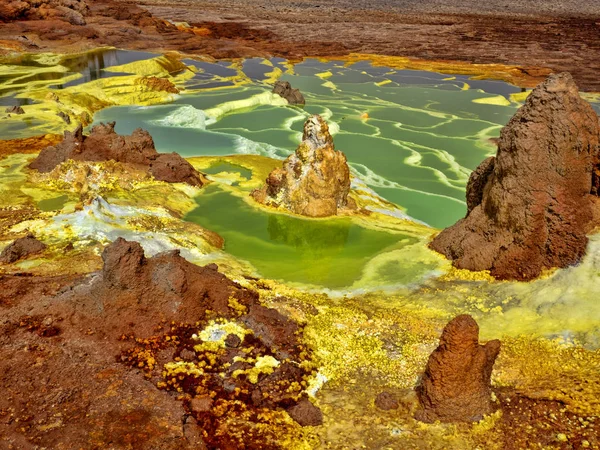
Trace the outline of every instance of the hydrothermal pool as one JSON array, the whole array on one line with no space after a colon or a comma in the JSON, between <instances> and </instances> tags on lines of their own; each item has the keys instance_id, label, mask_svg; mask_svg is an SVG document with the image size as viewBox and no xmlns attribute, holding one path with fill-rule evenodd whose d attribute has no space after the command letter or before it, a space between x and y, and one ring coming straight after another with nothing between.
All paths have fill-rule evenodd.
<instances>
[{"instance_id":1,"label":"hydrothermal pool","mask_svg":"<svg viewBox=\"0 0 600 450\"><path fill-rule=\"evenodd\" d=\"M282 59L251 59L237 63L184 60L180 62L146 53L112 50L68 57L23 57L5 68L8 78L6 101L17 97L20 105L31 103L46 116L53 114L47 99L60 92L62 104L94 112L93 123L116 121L116 132L127 134L140 127L150 132L160 152L175 151L187 157L258 155L283 160L299 143L303 124L309 114L320 114L328 121L337 148L345 152L353 172L353 186L366 198L380 195L379 203L366 208L400 220L410 218L437 228L448 226L466 214L464 192L469 173L487 156L496 150L492 141L528 93L501 81L473 80L465 76L377 67L366 61L356 62L308 60L293 65ZM201 166L212 180L237 188L235 193L205 189L196 198L197 208L185 216L189 220L225 236L225 251L255 267L259 276L329 288L379 288L417 283L446 265L439 256L420 249L434 230L424 227L404 240L402 227L376 227L352 219L310 220L262 211L242 200L266 175L253 174L253 168L217 162L209 167ZM182 94L138 97L130 93L129 83L135 84L137 75L172 74L178 85L185 88ZM303 108L287 106L284 100L269 92L275 78L288 81L303 92L308 104ZM8 137L25 136L38 132L37 115L25 115L22 120L7 120ZM58 194L43 196L39 209L54 211L64 206L66 197ZM285 221L288 225L279 230L311 230L304 238L283 238L271 224ZM231 173L238 173L238 179L227 181ZM33 87L22 81L34 77Z\"/></svg>"},{"instance_id":2,"label":"hydrothermal pool","mask_svg":"<svg viewBox=\"0 0 600 450\"><path fill-rule=\"evenodd\" d=\"M299 142L304 119L311 114L320 114L330 123L337 148L344 152L356 174L381 196L405 209L410 216L436 227L446 227L465 214L464 192L469 173L488 155L496 150L490 139L498 136L500 129L514 113L519 104L511 100L511 94L518 94L521 90L504 82L471 80L463 76L452 76L420 71L395 70L373 66L365 62L349 65L342 62L324 62L308 60L290 67L281 60L268 61L255 59L244 62L241 69L253 82L242 86L214 87L211 83L215 78L235 76L235 70L226 71L221 64L202 63L203 72L185 83L200 91L182 96L167 106L107 108L96 115L95 122L117 120L117 132L129 133L139 126L150 131L160 151L176 151L186 156L240 154L255 154L283 158L293 151ZM281 107L280 99L269 96L270 85L266 83L274 74L283 73L280 79L288 81L303 92L307 100L306 108ZM210 75L204 90L199 79L206 79Z\"/></svg>"},{"instance_id":3,"label":"hydrothermal pool","mask_svg":"<svg viewBox=\"0 0 600 450\"><path fill-rule=\"evenodd\" d=\"M101 251L118 237L141 242L147 257L174 248L190 261L200 265L216 262L221 273L258 293L261 302L305 324L303 339L312 352L315 371L306 390L324 413L323 426L300 429L292 420L269 424L283 448L434 448L438 449L501 448L507 435L539 437L548 448L564 448L565 438L574 444L593 442L600 395L598 379L600 305L595 297L600 283L599 235L591 236L587 255L579 266L558 270L530 283L496 282L486 274L457 270L426 246L435 228L447 225L465 213L464 190L469 172L495 148L491 141L527 93L505 83L418 71L402 71L360 63L309 60L293 65L281 59L213 62L184 59L182 66L170 58L135 55L102 69L94 62L87 80L88 55L81 58L83 75L68 68L73 57L39 55L26 58L36 64L0 66L6 79L21 78L0 99L5 105L22 104L26 114L1 118L0 129L4 138L39 136L72 129L77 122L116 120L118 132L129 132L139 126L150 130L161 152L180 151L213 182L201 189L153 181L109 163L65 163L52 173L38 174L26 168L40 139L10 142L22 151L9 151L0 164L0 193L7 206L0 217L0 230L6 237L2 245L30 230L49 247L45 254L4 266L1 270L45 276L95 272L102 268ZM424 424L413 419L414 388L447 320L467 312L480 323L482 339L502 339L502 349L491 378L501 410L474 424ZM320 113L330 122L336 146L347 154L353 169L352 194L370 213L313 221L259 207L248 196L280 161L298 146L303 121L309 113ZM307 108L290 107L269 92L274 78L287 79L305 92ZM140 87L139 77L162 76L184 91L180 94L150 91ZM521 402L539 401L539 417L507 422L511 410L522 411ZM382 411L373 401L382 391L397 393L403 405L398 410ZM55 116L58 111L70 114L70 126ZM558 417L546 417L548 404L556 408ZM51 75L26 78L41 71ZM568 430L555 428L568 423Z\"/></svg>"}]
</instances>

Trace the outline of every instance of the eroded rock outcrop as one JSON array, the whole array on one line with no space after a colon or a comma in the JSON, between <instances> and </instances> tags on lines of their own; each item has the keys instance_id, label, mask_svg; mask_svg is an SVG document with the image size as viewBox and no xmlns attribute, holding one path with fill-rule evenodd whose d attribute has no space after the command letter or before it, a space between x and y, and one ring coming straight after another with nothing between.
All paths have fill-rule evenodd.
<instances>
[{"instance_id":1,"label":"eroded rock outcrop","mask_svg":"<svg viewBox=\"0 0 600 450\"><path fill-rule=\"evenodd\" d=\"M314 115L307 120L304 126L304 132L302 141L296 151L283 162L283 167L274 169L269 175L263 188L252 193L253 198L263 204L277 207L281 206L297 214L314 217L322 217L334 215L341 209L354 207L354 203L348 196L350 189L350 177L349 168L344 154L334 149L333 141L326 123L320 116Z\"/></svg>"},{"instance_id":2,"label":"eroded rock outcrop","mask_svg":"<svg viewBox=\"0 0 600 450\"><path fill-rule=\"evenodd\" d=\"M491 274L500 279L528 280L537 277L545 269L568 266L579 262L585 251L588 240L586 234L595 226L594 211L597 207L593 187L596 182L595 168L598 164L600 127L598 117L590 105L579 96L578 89L570 74L553 75L531 92L525 104L501 131L496 158L487 158L472 174L467 187L468 212L466 217L440 233L431 243L431 247L451 259L456 267L477 271L490 270Z\"/></svg>"},{"instance_id":3,"label":"eroded rock outcrop","mask_svg":"<svg viewBox=\"0 0 600 450\"><path fill-rule=\"evenodd\" d=\"M32 233L29 233L24 237L17 239L6 247L0 254L0 263L10 264L17 261L42 252L47 248L46 244L38 240Z\"/></svg>"},{"instance_id":4,"label":"eroded rock outcrop","mask_svg":"<svg viewBox=\"0 0 600 450\"><path fill-rule=\"evenodd\" d=\"M102 255L104 265L100 278L77 294L90 296L93 300L84 302L91 307L101 304L105 322L126 324L139 335L153 334L155 325L165 320L171 323L170 331L162 338L135 341L136 345L123 352L121 361L145 370L148 377L166 377L167 383L159 382L166 390L185 393L191 400L189 407L195 419L208 433L208 443L214 446L224 445L229 438L210 432L222 422L220 411L231 409L231 414L243 408L285 409L302 425L316 425L322 422L322 412L302 395L301 382L310 376L310 370L292 362L302 360L306 354L301 342L302 327L276 310L260 305L257 293L238 285L219 272L215 263L201 268L187 261L176 251L162 253L147 259L140 244L119 238L105 249ZM165 366L156 366L155 361L162 359ZM172 349L165 355L164 349L168 344Z\"/></svg>"},{"instance_id":5,"label":"eroded rock outcrop","mask_svg":"<svg viewBox=\"0 0 600 450\"><path fill-rule=\"evenodd\" d=\"M477 421L494 410L491 400L491 391L490 380L493 366L500 349L500 341L496 340L490 341L484 345L479 345L479 327L470 315L460 315L449 322L444 329L440 338L439 345L430 356L420 383L416 388L420 406L415 418L425 422L433 422L437 420L442 422Z\"/></svg>"},{"instance_id":6,"label":"eroded rock outcrop","mask_svg":"<svg viewBox=\"0 0 600 450\"><path fill-rule=\"evenodd\" d=\"M186 160L176 153L166 154L160 154L156 151L152 137L146 130L138 129L128 136L119 135L114 130L115 122L93 126L90 135L85 137L81 125L73 132L65 131L63 142L43 149L29 167L44 173L52 171L58 165L70 159L80 161L112 161L146 167L149 173L157 180L173 183L178 182L183 182L196 186L202 186L207 180L197 171Z\"/></svg>"},{"instance_id":7,"label":"eroded rock outcrop","mask_svg":"<svg viewBox=\"0 0 600 450\"><path fill-rule=\"evenodd\" d=\"M283 98L287 100L289 104L294 105L305 105L305 99L302 93L298 89L294 89L289 82L285 81L277 81L275 84L272 92L279 95Z\"/></svg>"},{"instance_id":8,"label":"eroded rock outcrop","mask_svg":"<svg viewBox=\"0 0 600 450\"><path fill-rule=\"evenodd\" d=\"M17 105L10 107L5 109L5 112L9 114L13 114L20 115L25 113L25 112L21 106Z\"/></svg>"}]
</instances>

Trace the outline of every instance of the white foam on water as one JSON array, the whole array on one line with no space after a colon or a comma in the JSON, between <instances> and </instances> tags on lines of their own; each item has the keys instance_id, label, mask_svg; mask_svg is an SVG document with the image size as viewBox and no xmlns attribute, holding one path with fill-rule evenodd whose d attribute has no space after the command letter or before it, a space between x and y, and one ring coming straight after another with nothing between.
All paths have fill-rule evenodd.
<instances>
[{"instance_id":1,"label":"white foam on water","mask_svg":"<svg viewBox=\"0 0 600 450\"><path fill-rule=\"evenodd\" d=\"M266 91L267 92L260 93L244 99L226 102L209 109L205 110L206 116L217 120L227 114L234 113L258 106L268 105L279 106L283 106L288 105L288 101L276 94Z\"/></svg>"},{"instance_id":2,"label":"white foam on water","mask_svg":"<svg viewBox=\"0 0 600 450\"><path fill-rule=\"evenodd\" d=\"M266 156L275 159L283 159L293 152L265 143L253 141L241 136L237 136L235 139L235 150L237 154L259 155Z\"/></svg>"},{"instance_id":3,"label":"white foam on water","mask_svg":"<svg viewBox=\"0 0 600 450\"><path fill-rule=\"evenodd\" d=\"M184 105L179 107L161 119L153 120L150 122L156 125L167 127L177 127L194 129L205 130L207 126L217 121L207 116L204 111L197 109L190 105Z\"/></svg>"},{"instance_id":4,"label":"white foam on water","mask_svg":"<svg viewBox=\"0 0 600 450\"><path fill-rule=\"evenodd\" d=\"M158 208L152 210L128 206L122 206L111 204L99 196L94 199L80 211L55 216L52 221L39 232L51 238L56 236L75 235L80 240L91 240L101 242L111 242L121 237L127 240L138 241L142 246L147 256L152 256L158 253L171 250L179 249L184 257L193 260L202 260L211 250L204 240L200 237L186 235L185 239L190 246L182 247L175 242L171 236L179 240L183 237L168 231L142 231L129 224L129 220L136 219L143 215L150 215L161 218L172 219L171 215L165 210Z\"/></svg>"}]
</instances>

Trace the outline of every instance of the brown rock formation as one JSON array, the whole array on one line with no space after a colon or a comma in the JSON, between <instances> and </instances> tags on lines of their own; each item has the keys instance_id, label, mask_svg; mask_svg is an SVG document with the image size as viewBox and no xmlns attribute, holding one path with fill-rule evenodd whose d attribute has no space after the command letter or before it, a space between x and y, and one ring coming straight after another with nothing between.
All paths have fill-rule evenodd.
<instances>
[{"instance_id":1,"label":"brown rock formation","mask_svg":"<svg viewBox=\"0 0 600 450\"><path fill-rule=\"evenodd\" d=\"M399 408L399 401L398 397L394 394L389 392L380 392L375 399L374 403L376 407L385 411L397 409Z\"/></svg>"},{"instance_id":2,"label":"brown rock formation","mask_svg":"<svg viewBox=\"0 0 600 450\"><path fill-rule=\"evenodd\" d=\"M147 258L139 243L118 239L103 250L103 270L88 276L40 279L30 276L0 276L0 303L3 319L0 323L0 339L9 345L0 345L0 370L3 374L4 394L0 399L0 407L12 420L0 420L0 436L18 448L31 448L19 443L32 441L47 448L125 448L137 445L141 448L174 449L221 448L271 448L275 435L288 426L281 421L284 411L299 405L307 424L314 424L320 413L317 407L306 408L301 397L304 384L312 374L308 364L300 364L310 358L310 351L301 344L303 328L278 312L260 305L258 294L230 280L213 264L203 267L189 263L176 250ZM200 337L201 331L220 323L234 323L248 333L238 335L234 345L215 346L213 339L226 338L226 332L211 332L210 338ZM47 412L57 410L61 415L61 427L53 427L57 417ZM259 366L260 357L272 362L267 371ZM22 427L23 417L37 426Z\"/></svg>"},{"instance_id":3,"label":"brown rock formation","mask_svg":"<svg viewBox=\"0 0 600 450\"><path fill-rule=\"evenodd\" d=\"M177 94L181 91L169 80L165 78L161 78L152 76L141 78L139 82L150 90L157 91L162 91L170 93Z\"/></svg>"},{"instance_id":4,"label":"brown rock formation","mask_svg":"<svg viewBox=\"0 0 600 450\"><path fill-rule=\"evenodd\" d=\"M298 423L302 426L318 426L323 424L323 415L319 408L313 405L307 398L303 398L299 403L287 409L288 414Z\"/></svg>"},{"instance_id":5,"label":"brown rock formation","mask_svg":"<svg viewBox=\"0 0 600 450\"><path fill-rule=\"evenodd\" d=\"M130 136L118 135L114 130L115 123L101 124L93 127L89 136L84 136L81 125L73 132L65 131L63 141L57 145L48 147L42 150L38 157L28 167L43 172L50 172L58 165L70 159L81 161L113 161L147 167L150 173L155 179L172 183L177 182L182 182L201 187L206 181L202 175L198 172L183 158L176 153L166 154L159 154L156 150L151 136L147 131L140 129L135 130Z\"/></svg>"},{"instance_id":6,"label":"brown rock formation","mask_svg":"<svg viewBox=\"0 0 600 450\"><path fill-rule=\"evenodd\" d=\"M449 322L444 329L438 346L430 356L420 384L416 388L420 406L415 418L425 422L434 422L478 421L486 414L492 413L490 378L495 360L500 350L500 341L496 340L490 341L484 345L479 345L479 327L470 315L460 315Z\"/></svg>"},{"instance_id":7,"label":"brown rock formation","mask_svg":"<svg viewBox=\"0 0 600 450\"><path fill-rule=\"evenodd\" d=\"M323 217L337 214L339 209L353 206L352 200L347 198L350 188L350 175L345 155L341 152L334 149L333 141L326 123L319 115L313 115L305 122L303 139L296 151L283 162L283 168L276 168L271 172L266 180L266 184L262 189L253 191L252 196L258 202L276 207L281 206L297 214L314 217Z\"/></svg>"},{"instance_id":8,"label":"brown rock formation","mask_svg":"<svg viewBox=\"0 0 600 450\"><path fill-rule=\"evenodd\" d=\"M13 114L20 115L25 113L21 106L16 105L5 109L5 112L9 114Z\"/></svg>"},{"instance_id":9,"label":"brown rock formation","mask_svg":"<svg viewBox=\"0 0 600 450\"><path fill-rule=\"evenodd\" d=\"M592 193L596 177L594 169L598 164L600 148L600 127L598 117L590 105L579 96L578 89L570 75L565 73L551 76L531 93L525 104L502 130L496 157L486 159L471 175L467 188L468 213L466 217L442 232L432 242L430 247L451 259L456 267L472 270L490 270L491 274L500 279L528 280L539 276L543 269L568 266L577 263L585 253L587 242L586 233L593 228L595 197Z\"/></svg>"},{"instance_id":10,"label":"brown rock formation","mask_svg":"<svg viewBox=\"0 0 600 450\"><path fill-rule=\"evenodd\" d=\"M290 83L286 81L277 81L275 84L272 92L279 95L283 98L287 100L289 104L294 105L305 105L305 99L301 92L297 89L293 89Z\"/></svg>"},{"instance_id":11,"label":"brown rock formation","mask_svg":"<svg viewBox=\"0 0 600 450\"><path fill-rule=\"evenodd\" d=\"M150 173L155 179L171 183L180 182L184 182L196 186L202 186L206 181L199 172L195 170L191 164L175 152L168 154L159 154L152 162L150 166Z\"/></svg>"},{"instance_id":12,"label":"brown rock formation","mask_svg":"<svg viewBox=\"0 0 600 450\"><path fill-rule=\"evenodd\" d=\"M24 237L17 239L3 250L0 254L0 263L10 264L17 261L28 257L31 255L38 254L44 251L47 247L46 245L34 237L33 233L29 233Z\"/></svg>"}]
</instances>

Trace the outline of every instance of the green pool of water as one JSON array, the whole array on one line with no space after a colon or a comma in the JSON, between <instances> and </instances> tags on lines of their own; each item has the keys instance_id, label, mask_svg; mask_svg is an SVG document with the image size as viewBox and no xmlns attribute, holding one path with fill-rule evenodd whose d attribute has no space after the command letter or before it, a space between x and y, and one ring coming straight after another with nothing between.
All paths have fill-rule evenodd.
<instances>
[{"instance_id":1,"label":"green pool of water","mask_svg":"<svg viewBox=\"0 0 600 450\"><path fill-rule=\"evenodd\" d=\"M303 124L310 114L321 114L329 124L336 147L346 154L354 177L361 180L380 196L404 209L409 216L440 229L453 224L466 213L465 188L470 173L482 160L496 151L490 139L495 137L521 104L510 100L510 95L522 90L507 83L430 72L374 67L367 61L350 64L340 61L307 60L291 66L281 58L267 60L256 58L243 61L242 72L248 79L236 85L231 77L239 77L238 67L224 61L214 63L185 59L184 63L195 66L199 71L186 82L186 88L172 103L153 106L117 106L101 110L94 116L94 123L116 121L116 132L128 134L140 127L150 132L159 151L177 152L186 157L255 154L282 159L294 151L301 139ZM414 238L360 227L349 219L308 220L252 208L243 200L209 185L197 199L198 207L186 218L223 235L227 252L250 263L265 277L337 288L353 285L358 279L371 277L371 284L410 283L435 266L427 256L418 252ZM116 75L104 68L151 57L151 54L106 51L60 61L67 73L80 72L85 76L69 83L79 83ZM306 107L283 106L280 98L270 95L273 71L283 73L282 77L304 93ZM206 170L207 174L237 173L243 178L250 179L251 171L233 164L218 162ZM11 135L25 134L37 119L27 119L2 128ZM10 87L10 92L0 93L0 104L29 102ZM39 202L40 209L51 211L61 207L61 197ZM34 58L20 62L25 66L39 62ZM10 85L19 80L19 75L11 76ZM50 72L40 77L56 77Z\"/></svg>"},{"instance_id":2,"label":"green pool of water","mask_svg":"<svg viewBox=\"0 0 600 450\"><path fill-rule=\"evenodd\" d=\"M416 239L408 236L373 230L356 225L350 219L342 218L323 220L307 219L269 212L251 207L242 199L211 185L204 189L197 199L198 207L186 216L185 220L192 221L220 234L225 239L225 250L236 257L249 262L265 277L332 288L339 288L349 286L359 279L367 262L379 253L415 243Z\"/></svg>"},{"instance_id":3,"label":"green pool of water","mask_svg":"<svg viewBox=\"0 0 600 450\"><path fill-rule=\"evenodd\" d=\"M63 195L43 200L39 201L37 205L40 210L48 212L49 211L57 211L62 209L65 205L68 199L68 195Z\"/></svg>"},{"instance_id":4,"label":"green pool of water","mask_svg":"<svg viewBox=\"0 0 600 450\"><path fill-rule=\"evenodd\" d=\"M232 173L237 173L243 178L249 180L252 175L252 171L248 169L238 165L218 161L209 167L201 170L203 172L210 175L215 175L223 172Z\"/></svg>"}]
</instances>

